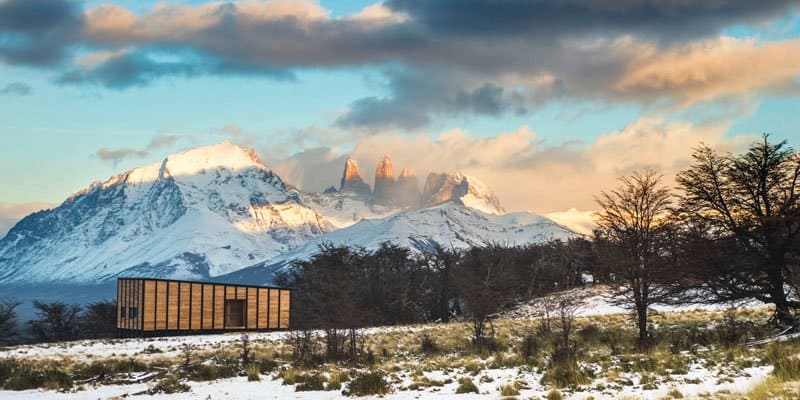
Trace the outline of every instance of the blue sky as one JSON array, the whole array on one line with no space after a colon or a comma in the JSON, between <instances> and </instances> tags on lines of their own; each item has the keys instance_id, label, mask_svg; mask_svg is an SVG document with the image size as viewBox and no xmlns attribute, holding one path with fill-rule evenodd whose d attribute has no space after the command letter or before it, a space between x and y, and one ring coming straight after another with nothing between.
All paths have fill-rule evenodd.
<instances>
[{"instance_id":1,"label":"blue sky","mask_svg":"<svg viewBox=\"0 0 800 400\"><path fill-rule=\"evenodd\" d=\"M395 1L384 4L367 1L298 2L280 16L262 16L288 3L279 1L254 2L261 8L238 7L198 31L188 22L208 1L166 2L184 18L165 31L153 2L47 0L53 7L36 10L35 16L54 15L53 19L30 20L30 27L13 23L25 3L19 0L0 0L0 208L32 202L56 203L93 181L158 160L174 151L228 139L253 147L287 179L307 190L319 190L326 182L335 183L341 158L351 153L362 157L368 177L371 163L385 152L410 165L416 160L405 148L436 148L448 132L462 132L459 144L470 157L418 162L419 173L440 169L465 169L482 177L511 205L506 208L548 211L591 208L591 192L635 166L655 164L668 175L684 166L691 147L701 140L732 151L763 131L799 146L800 105L797 90L800 62L791 52L800 49L800 20L792 2L742 3L734 0L722 1L714 14L678 3L681 24L669 12L649 14L632 6L625 18L617 18L600 3L577 18L541 1L540 9L490 10L491 19L478 0L459 10L455 1ZM25 50L63 46L63 53L47 60L13 58L18 43ZM106 4L133 15L142 30L90 12ZM331 163L317 180L303 167ZM621 159L606 159L606 143L614 143ZM366 18L351 18L369 6L382 12ZM174 137L170 145L150 145L154 138ZM531 189L519 189L519 177L531 177ZM71 12L81 21L74 27L61 14ZM647 152L665 143L675 144L661 154ZM234 125L242 131L234 136L222 128ZM507 153L507 157L480 151L481 147ZM322 159L312 159L313 149L321 150ZM598 183L585 186L577 175ZM324 8L328 16L308 16ZM565 186L551 185L555 176ZM120 157L101 156L115 150Z\"/></svg>"}]
</instances>

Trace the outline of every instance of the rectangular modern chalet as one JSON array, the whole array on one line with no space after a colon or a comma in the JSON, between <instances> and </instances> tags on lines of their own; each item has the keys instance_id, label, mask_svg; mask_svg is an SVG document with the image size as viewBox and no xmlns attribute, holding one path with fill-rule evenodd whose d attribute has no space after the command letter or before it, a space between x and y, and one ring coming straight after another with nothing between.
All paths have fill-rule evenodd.
<instances>
[{"instance_id":1,"label":"rectangular modern chalet","mask_svg":"<svg viewBox=\"0 0 800 400\"><path fill-rule=\"evenodd\" d=\"M238 331L259 331L288 329L290 318L291 291L285 288L202 282L141 278L117 278L117 327L121 336L150 336Z\"/></svg>"}]
</instances>

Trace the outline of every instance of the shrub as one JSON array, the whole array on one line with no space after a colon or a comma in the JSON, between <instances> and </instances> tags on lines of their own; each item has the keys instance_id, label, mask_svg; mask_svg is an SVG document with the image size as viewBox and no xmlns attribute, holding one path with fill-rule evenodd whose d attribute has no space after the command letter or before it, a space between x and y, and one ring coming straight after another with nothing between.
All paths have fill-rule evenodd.
<instances>
[{"instance_id":1,"label":"shrub","mask_svg":"<svg viewBox=\"0 0 800 400\"><path fill-rule=\"evenodd\" d=\"M12 376L15 369L17 369L20 363L17 359L11 358L2 358L0 361L0 386L3 386L6 380Z\"/></svg>"},{"instance_id":2,"label":"shrub","mask_svg":"<svg viewBox=\"0 0 800 400\"><path fill-rule=\"evenodd\" d=\"M202 364L191 374L190 378L196 381L210 381L218 379L218 369L215 365L209 364Z\"/></svg>"},{"instance_id":3,"label":"shrub","mask_svg":"<svg viewBox=\"0 0 800 400\"><path fill-rule=\"evenodd\" d=\"M167 375L156 383L148 392L148 394L156 394L160 393L169 394L187 392L191 389L188 385L181 382L177 376L173 375Z\"/></svg>"},{"instance_id":4,"label":"shrub","mask_svg":"<svg viewBox=\"0 0 800 400\"><path fill-rule=\"evenodd\" d=\"M519 345L518 352L521 357L525 362L530 363L538 353L541 348L541 341L539 337L535 335L531 334L526 334Z\"/></svg>"},{"instance_id":5,"label":"shrub","mask_svg":"<svg viewBox=\"0 0 800 400\"><path fill-rule=\"evenodd\" d=\"M324 385L326 381L326 378L320 374L316 373L318 374L313 374L306 377L303 382L297 385L295 391L320 391L325 390Z\"/></svg>"},{"instance_id":6,"label":"shrub","mask_svg":"<svg viewBox=\"0 0 800 400\"><path fill-rule=\"evenodd\" d=\"M326 386L326 390L340 390L342 387L342 383L349 381L350 379L349 373L346 371L337 371L332 374L330 380Z\"/></svg>"},{"instance_id":7,"label":"shrub","mask_svg":"<svg viewBox=\"0 0 800 400\"><path fill-rule=\"evenodd\" d=\"M581 368L573 359L572 361L560 362L550 364L541 379L541 384L549 384L560 388L565 387L572 387L583 384L589 383L591 374Z\"/></svg>"},{"instance_id":8,"label":"shrub","mask_svg":"<svg viewBox=\"0 0 800 400\"><path fill-rule=\"evenodd\" d=\"M471 393L479 393L478 387L474 384L472 380L468 378L460 378L458 381L459 385L456 390L456 394Z\"/></svg>"},{"instance_id":9,"label":"shrub","mask_svg":"<svg viewBox=\"0 0 800 400\"><path fill-rule=\"evenodd\" d=\"M188 378L195 381L211 381L219 379L234 377L238 375L238 367L236 366L224 364L219 366L214 364L201 364L193 369L188 375Z\"/></svg>"},{"instance_id":10,"label":"shrub","mask_svg":"<svg viewBox=\"0 0 800 400\"><path fill-rule=\"evenodd\" d=\"M361 373L354 377L348 385L347 394L353 396L360 396L376 394L383 395L389 392L391 388L390 384L386 381L382 372L377 370L363 373Z\"/></svg>"},{"instance_id":11,"label":"shrub","mask_svg":"<svg viewBox=\"0 0 800 400\"><path fill-rule=\"evenodd\" d=\"M439 352L439 348L434 340L428 333L424 333L420 338L420 349L422 353L427 354L433 354Z\"/></svg>"},{"instance_id":12,"label":"shrub","mask_svg":"<svg viewBox=\"0 0 800 400\"><path fill-rule=\"evenodd\" d=\"M795 356L791 356L789 357L785 357L773 363L774 367L772 374L782 382L800 380L800 360Z\"/></svg>"},{"instance_id":13,"label":"shrub","mask_svg":"<svg viewBox=\"0 0 800 400\"><path fill-rule=\"evenodd\" d=\"M464 371L469 373L473 375L473 376L478 374L479 373L484 369L484 365L480 363L473 361L471 361L464 365Z\"/></svg>"},{"instance_id":14,"label":"shrub","mask_svg":"<svg viewBox=\"0 0 800 400\"><path fill-rule=\"evenodd\" d=\"M11 362L4 367L7 371L1 372L4 374L8 373L3 382L3 388L7 390L24 390L40 388L59 390L67 390L73 387L73 381L70 375L53 365L48 365L41 367L36 367L29 363L21 362Z\"/></svg>"},{"instance_id":15,"label":"shrub","mask_svg":"<svg viewBox=\"0 0 800 400\"><path fill-rule=\"evenodd\" d=\"M596 324L590 324L577 331L577 333L581 340L587 343L591 343L598 342L601 340L602 333L600 329Z\"/></svg>"},{"instance_id":16,"label":"shrub","mask_svg":"<svg viewBox=\"0 0 800 400\"><path fill-rule=\"evenodd\" d=\"M277 368L278 364L275 360L268 358L257 358L251 363L258 366L258 369L261 374L267 374L273 372Z\"/></svg>"},{"instance_id":17,"label":"shrub","mask_svg":"<svg viewBox=\"0 0 800 400\"><path fill-rule=\"evenodd\" d=\"M547 394L547 400L561 400L564 398L563 397L559 390L553 389Z\"/></svg>"},{"instance_id":18,"label":"shrub","mask_svg":"<svg viewBox=\"0 0 800 400\"><path fill-rule=\"evenodd\" d=\"M260 381L260 370L259 365L255 364L250 364L247 368L247 375L248 381Z\"/></svg>"},{"instance_id":19,"label":"shrub","mask_svg":"<svg viewBox=\"0 0 800 400\"><path fill-rule=\"evenodd\" d=\"M670 397L674 399L680 399L684 398L683 394L677 389L672 389L666 394Z\"/></svg>"},{"instance_id":20,"label":"shrub","mask_svg":"<svg viewBox=\"0 0 800 400\"><path fill-rule=\"evenodd\" d=\"M515 396L519 395L519 389L516 384L508 384L501 387L501 396Z\"/></svg>"},{"instance_id":21,"label":"shrub","mask_svg":"<svg viewBox=\"0 0 800 400\"><path fill-rule=\"evenodd\" d=\"M420 377L422 378L415 379L415 381L408 386L408 390L419 390L423 389L427 387L442 387L445 383L441 381L436 380L432 380L424 376Z\"/></svg>"},{"instance_id":22,"label":"shrub","mask_svg":"<svg viewBox=\"0 0 800 400\"><path fill-rule=\"evenodd\" d=\"M145 363L132 358L122 359L113 358L105 360L96 360L89 364L79 364L73 370L73 378L77 380L97 379L100 380L106 379L118 374L147 371L148 367Z\"/></svg>"},{"instance_id":23,"label":"shrub","mask_svg":"<svg viewBox=\"0 0 800 400\"><path fill-rule=\"evenodd\" d=\"M154 354L163 353L162 349L157 348L152 344L150 344L140 352L143 354Z\"/></svg>"},{"instance_id":24,"label":"shrub","mask_svg":"<svg viewBox=\"0 0 800 400\"><path fill-rule=\"evenodd\" d=\"M292 385L306 381L307 376L301 372L293 368L289 368L284 370L279 373L279 377L282 378L284 385Z\"/></svg>"}]
</instances>

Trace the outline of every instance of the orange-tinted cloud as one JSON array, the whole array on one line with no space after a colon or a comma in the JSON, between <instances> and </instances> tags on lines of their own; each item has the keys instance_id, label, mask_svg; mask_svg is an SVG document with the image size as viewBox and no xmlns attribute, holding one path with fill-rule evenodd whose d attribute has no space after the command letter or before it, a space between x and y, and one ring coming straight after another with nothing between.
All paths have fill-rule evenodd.
<instances>
[{"instance_id":1,"label":"orange-tinted cloud","mask_svg":"<svg viewBox=\"0 0 800 400\"><path fill-rule=\"evenodd\" d=\"M632 60L619 80L614 84L613 89L623 96L644 99L671 99L683 106L730 96L745 96L761 90L787 94L797 94L799 88L797 79L800 74L800 39L770 42L761 42L751 39L740 39L729 37L722 37L664 51L651 47Z\"/></svg>"}]
</instances>

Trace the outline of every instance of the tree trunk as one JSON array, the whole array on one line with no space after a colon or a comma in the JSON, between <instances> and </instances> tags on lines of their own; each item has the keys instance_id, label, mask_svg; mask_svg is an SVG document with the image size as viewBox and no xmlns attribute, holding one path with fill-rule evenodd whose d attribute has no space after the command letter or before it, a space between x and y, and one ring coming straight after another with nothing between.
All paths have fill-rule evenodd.
<instances>
[{"instance_id":1,"label":"tree trunk","mask_svg":"<svg viewBox=\"0 0 800 400\"><path fill-rule=\"evenodd\" d=\"M638 304L637 307L637 318L638 338L638 342L641 347L646 347L648 344L647 319L647 309L646 305Z\"/></svg>"},{"instance_id":2,"label":"tree trunk","mask_svg":"<svg viewBox=\"0 0 800 400\"><path fill-rule=\"evenodd\" d=\"M771 278L773 295L772 296L775 307L775 311L773 319L776 324L782 327L792 327L797 330L796 321L791 312L783 283L783 278L780 274L776 274Z\"/></svg>"}]
</instances>

